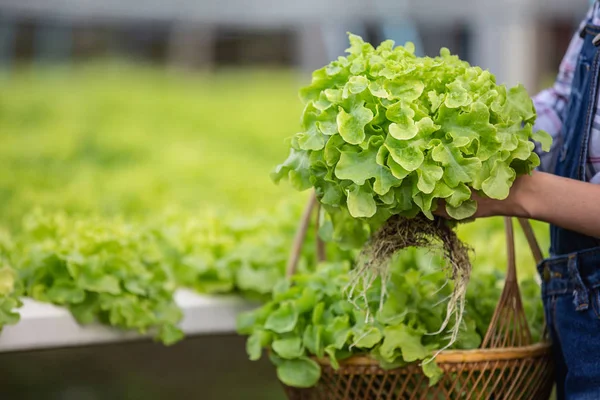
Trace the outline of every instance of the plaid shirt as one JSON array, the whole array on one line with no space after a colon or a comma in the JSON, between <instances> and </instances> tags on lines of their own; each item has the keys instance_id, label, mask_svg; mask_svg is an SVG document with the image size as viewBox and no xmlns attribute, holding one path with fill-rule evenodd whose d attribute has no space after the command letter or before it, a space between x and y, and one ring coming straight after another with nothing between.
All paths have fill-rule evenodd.
<instances>
[{"instance_id":1,"label":"plaid shirt","mask_svg":"<svg viewBox=\"0 0 600 400\"><path fill-rule=\"evenodd\" d=\"M600 9L599 2L594 2L587 14L586 19L581 22L579 31L574 34L566 53L560 65L559 72L553 87L545 90L536 95L533 99L538 116L534 129L542 129L549 133L554 138L551 152L542 154L540 170L552 172L562 145L561 129L563 121L563 111L567 103L571 90L571 86L578 57L584 40L579 36L579 32L591 18L593 25L600 25ZM587 167L587 180L593 183L600 183L600 110L596 108L589 144Z\"/></svg>"}]
</instances>

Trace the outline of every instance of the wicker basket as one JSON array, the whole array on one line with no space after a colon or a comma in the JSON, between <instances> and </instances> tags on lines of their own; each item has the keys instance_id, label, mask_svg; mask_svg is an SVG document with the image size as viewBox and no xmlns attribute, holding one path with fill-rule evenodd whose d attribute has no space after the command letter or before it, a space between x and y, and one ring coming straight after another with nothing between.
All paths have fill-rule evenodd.
<instances>
[{"instance_id":1,"label":"wicker basket","mask_svg":"<svg viewBox=\"0 0 600 400\"><path fill-rule=\"evenodd\" d=\"M284 386L289 400L366 400L385 399L389 400L420 399L426 400L467 399L481 399L532 400L549 399L553 385L553 367L550 343L544 339L542 343L533 343L522 304L516 273L513 224L511 218L505 218L508 262L505 285L486 335L480 348L475 350L451 350L440 353L436 360L445 373L438 383L431 386L417 364L391 370L383 370L375 360L368 357L354 356L340 363L340 369L334 370L326 359L315 359L322 367L322 376L315 388L303 389ZM288 263L288 275L293 274L313 209L319 204L312 198L304 213ZM542 255L528 220L519 219L536 262L541 262ZM323 243L318 243L318 255L321 260L325 258Z\"/></svg>"}]
</instances>

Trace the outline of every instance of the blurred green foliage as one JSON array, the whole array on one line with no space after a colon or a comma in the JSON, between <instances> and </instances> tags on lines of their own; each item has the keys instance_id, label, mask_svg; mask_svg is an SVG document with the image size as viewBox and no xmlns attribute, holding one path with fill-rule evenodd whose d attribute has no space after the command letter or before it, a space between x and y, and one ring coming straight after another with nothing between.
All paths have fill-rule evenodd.
<instances>
[{"instance_id":1,"label":"blurred green foliage","mask_svg":"<svg viewBox=\"0 0 600 400\"><path fill-rule=\"evenodd\" d=\"M265 71L225 72L214 75L171 73L153 68L118 64L92 64L88 66L21 70L0 79L0 221L15 228L24 213L36 207L71 212L97 213L105 215L145 216L172 206L196 212L207 207L248 211L269 206L282 197L298 196L270 182L269 173L286 148L285 139L295 132L302 105L296 95L299 82L292 73Z\"/></svg>"}]
</instances>

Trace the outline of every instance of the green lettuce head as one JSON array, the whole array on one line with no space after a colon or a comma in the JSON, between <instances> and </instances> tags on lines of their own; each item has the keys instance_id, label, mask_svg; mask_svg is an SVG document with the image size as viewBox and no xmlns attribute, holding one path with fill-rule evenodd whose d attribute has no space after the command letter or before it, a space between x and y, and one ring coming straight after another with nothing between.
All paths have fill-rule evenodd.
<instances>
[{"instance_id":1,"label":"green lettuce head","mask_svg":"<svg viewBox=\"0 0 600 400\"><path fill-rule=\"evenodd\" d=\"M474 67L442 48L438 57L416 57L413 43L395 47L393 41L385 41L375 48L351 33L347 57L341 57L313 73L311 84L300 91L301 99L305 105L301 120L301 131L292 137L289 157L271 173L275 182L286 179L298 190L314 188L318 199L329 213L329 237L337 239L357 238L358 224L376 226L393 215L412 217L422 213L432 220L438 199L444 199L447 213L459 221L475 214L477 205L471 198L472 192L495 199L505 199L516 176L530 173L541 162L534 150L534 141L539 142L544 151L548 151L552 140L546 132L532 130L536 115L532 101L522 85L508 89L503 85L497 85L494 77L489 71Z\"/></svg>"}]
</instances>

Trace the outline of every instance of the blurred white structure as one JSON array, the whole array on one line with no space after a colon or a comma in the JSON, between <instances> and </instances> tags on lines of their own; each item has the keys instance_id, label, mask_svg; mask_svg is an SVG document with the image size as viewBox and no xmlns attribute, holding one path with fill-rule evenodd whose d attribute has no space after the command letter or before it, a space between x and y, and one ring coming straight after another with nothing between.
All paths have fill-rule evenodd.
<instances>
[{"instance_id":1,"label":"blurred white structure","mask_svg":"<svg viewBox=\"0 0 600 400\"><path fill-rule=\"evenodd\" d=\"M7 21L16 18L33 18L56 19L67 23L91 21L147 21L174 25L171 55L175 58L186 58L186 46L194 49L205 63L210 61L211 32L218 27L241 27L259 30L292 29L298 38L295 51L297 64L310 70L327 62L345 40L344 34L348 27L356 27L367 21L378 23L390 28L384 32L397 31L404 27L397 21L408 21L431 30L447 28L457 24L468 27L470 34L469 47L470 61L490 70L497 75L499 81L511 84L521 82L531 89L538 84L539 63L544 61L545 22L556 19L571 20L574 25L583 17L589 4L588 0L307 0L300 1L282 0L169 0L0 0L0 15ZM0 29L0 46L11 36L10 29ZM1 23L0 27L6 28L7 23Z\"/></svg>"}]
</instances>

